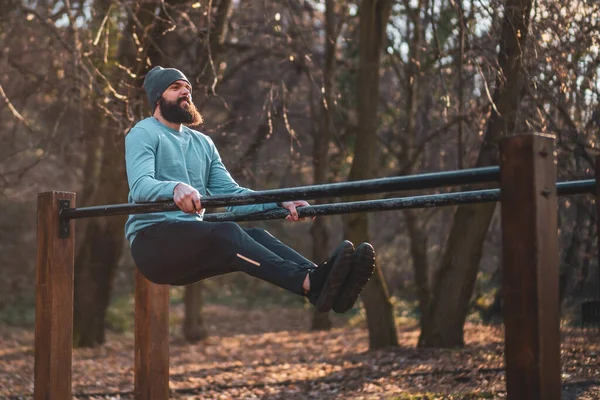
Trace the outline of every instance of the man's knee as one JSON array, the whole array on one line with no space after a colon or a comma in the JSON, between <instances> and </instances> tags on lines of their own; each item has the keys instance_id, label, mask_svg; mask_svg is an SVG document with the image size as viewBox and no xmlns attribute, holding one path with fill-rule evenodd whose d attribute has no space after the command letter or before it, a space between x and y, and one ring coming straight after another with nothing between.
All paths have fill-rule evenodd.
<instances>
[{"instance_id":1,"label":"man's knee","mask_svg":"<svg viewBox=\"0 0 600 400\"><path fill-rule=\"evenodd\" d=\"M228 221L226 222L220 222L216 223L211 232L214 235L221 237L228 237L238 235L242 232L242 228L238 224L233 222Z\"/></svg>"}]
</instances>

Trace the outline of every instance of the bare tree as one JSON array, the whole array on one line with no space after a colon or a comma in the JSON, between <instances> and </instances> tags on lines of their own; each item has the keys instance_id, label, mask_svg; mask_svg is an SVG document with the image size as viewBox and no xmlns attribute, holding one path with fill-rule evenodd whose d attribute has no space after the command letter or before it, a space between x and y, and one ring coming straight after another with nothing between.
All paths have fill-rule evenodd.
<instances>
[{"instance_id":1,"label":"bare tree","mask_svg":"<svg viewBox=\"0 0 600 400\"><path fill-rule=\"evenodd\" d=\"M204 72L200 78L200 86L207 88L209 92L214 92L218 77L215 74L215 65L219 64L224 48L223 44L226 36L229 18L231 14L233 4L231 0L222 0L216 3L215 9L208 8L207 13L208 23L206 24L208 28L201 36L202 41L207 44L203 46L199 55L200 63ZM185 286L184 300L185 310L183 325L183 334L185 339L192 342L204 339L208 335L204 322L202 311L203 302L202 287L202 281L197 283ZM214 22L212 21L214 13Z\"/></svg>"},{"instance_id":2,"label":"bare tree","mask_svg":"<svg viewBox=\"0 0 600 400\"><path fill-rule=\"evenodd\" d=\"M419 346L424 347L452 347L464 345L463 329L478 270L484 240L495 208L495 204L481 204L472 206L461 206L457 209L439 269L437 273L427 320L428 324L422 327ZM498 56L499 73L497 77L491 112L483 143L476 165L481 166L498 164L497 142L501 137L514 133L517 126L518 111L527 81L524 72L524 52L527 42L532 2L528 0L507 0L504 9L504 16Z\"/></svg>"},{"instance_id":3,"label":"bare tree","mask_svg":"<svg viewBox=\"0 0 600 400\"><path fill-rule=\"evenodd\" d=\"M313 180L315 185L329 182L329 148L332 135L333 123L333 116L335 109L334 92L335 88L334 84L336 68L336 52L339 33L337 18L337 2L333 0L327 0L325 14L325 46L323 80L323 86L317 95L320 113L318 125L314 132L313 141ZM327 220L322 218L317 218L312 225L313 251L313 260L324 260L330 251L329 246L329 232ZM321 313L314 309L311 330L327 330L331 328L332 324L327 313ZM324 199L314 203L321 204L328 202Z\"/></svg>"},{"instance_id":4,"label":"bare tree","mask_svg":"<svg viewBox=\"0 0 600 400\"><path fill-rule=\"evenodd\" d=\"M117 127L110 126L107 116L96 113L92 122L103 139L101 148L88 156L101 157L100 169L97 183L93 181L93 176L88 177L88 185L97 185L96 190L88 189L83 192L94 193L94 201L100 204L126 203L128 190L125 169L124 134L132 124L133 118L127 117L127 109L144 104L140 89L142 72L147 68L143 61L146 56L152 56L153 36L158 30L153 30L155 3L147 3L129 11L125 33L121 38L118 45L116 61L122 69L115 68L107 71L105 77L114 83L119 98L122 109ZM125 244L123 232L126 216L93 219L87 223L82 242L76 257L75 274L74 346L88 347L102 344L105 339L105 317L111 296L115 273ZM97 0L96 5L99 17L107 16L110 8L111 1ZM143 41L142 51L134 44L134 34ZM98 163L92 157L87 163ZM122 71L133 71L130 75ZM90 167L86 171L95 170Z\"/></svg>"},{"instance_id":5,"label":"bare tree","mask_svg":"<svg viewBox=\"0 0 600 400\"><path fill-rule=\"evenodd\" d=\"M357 110L358 122L352 167L350 171L349 180L356 180L374 178L376 174L374 158L376 145L377 116L379 93L379 75L382 46L384 42L386 26L391 12L392 2L385 0L362 0L360 6L359 65L357 95ZM369 344L371 349L398 345L392 307L384 278L379 267L376 267L375 273L365 288L362 297L367 313L367 323L369 331ZM369 240L368 231L368 216L364 214L355 214L344 218L344 229L347 238L357 244Z\"/></svg>"}]
</instances>

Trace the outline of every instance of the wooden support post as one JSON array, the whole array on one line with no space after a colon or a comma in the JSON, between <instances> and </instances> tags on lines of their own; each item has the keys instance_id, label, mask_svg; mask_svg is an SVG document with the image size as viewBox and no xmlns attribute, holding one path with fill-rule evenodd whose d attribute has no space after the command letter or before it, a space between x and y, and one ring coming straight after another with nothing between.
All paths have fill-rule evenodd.
<instances>
[{"instance_id":1,"label":"wooden support post","mask_svg":"<svg viewBox=\"0 0 600 400\"><path fill-rule=\"evenodd\" d=\"M169 285L156 285L147 280L136 267L135 279L135 400L167 400L169 396Z\"/></svg>"},{"instance_id":2,"label":"wooden support post","mask_svg":"<svg viewBox=\"0 0 600 400\"><path fill-rule=\"evenodd\" d=\"M596 190L596 200L595 198L597 212L596 216L597 232L597 241L598 273L597 280L598 278L598 300L600 300L600 155L597 155L595 161L595 168ZM596 302L596 309L600 308Z\"/></svg>"},{"instance_id":3,"label":"wooden support post","mask_svg":"<svg viewBox=\"0 0 600 400\"><path fill-rule=\"evenodd\" d=\"M556 160L554 138L549 136L533 135L522 135L504 139L501 143L501 195L503 258L503 309L505 329L505 353L507 390L508 400L553 400L561 398L559 292L559 262L557 228Z\"/></svg>"},{"instance_id":4,"label":"wooden support post","mask_svg":"<svg viewBox=\"0 0 600 400\"><path fill-rule=\"evenodd\" d=\"M59 192L43 192L38 195L37 218L36 302L35 341L34 396L35 400L56 399L71 399L71 394L73 323L74 236L74 222L70 221L60 225L59 206L75 207L75 193Z\"/></svg>"},{"instance_id":5,"label":"wooden support post","mask_svg":"<svg viewBox=\"0 0 600 400\"><path fill-rule=\"evenodd\" d=\"M598 259L597 284L598 282L597 295L594 299L584 301L581 305L581 327L583 328L587 326L600 327L600 249L597 254ZM596 203L596 220L597 238L598 250L600 247L600 155L596 156L595 165L596 193L595 199Z\"/></svg>"}]
</instances>

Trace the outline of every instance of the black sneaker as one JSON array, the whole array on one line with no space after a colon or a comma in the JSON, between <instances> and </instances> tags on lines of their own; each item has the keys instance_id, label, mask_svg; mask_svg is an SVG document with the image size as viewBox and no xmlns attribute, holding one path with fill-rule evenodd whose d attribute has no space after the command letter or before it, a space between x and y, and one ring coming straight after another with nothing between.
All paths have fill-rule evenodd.
<instances>
[{"instance_id":1,"label":"black sneaker","mask_svg":"<svg viewBox=\"0 0 600 400\"><path fill-rule=\"evenodd\" d=\"M326 312L331 310L333 301L339 292L342 285L347 278L352 266L354 250L354 246L350 241L344 240L336 249L331 257L309 272L310 287L311 287L307 296L310 302L321 312Z\"/></svg>"},{"instance_id":2,"label":"black sneaker","mask_svg":"<svg viewBox=\"0 0 600 400\"><path fill-rule=\"evenodd\" d=\"M343 313L351 309L354 305L362 291L372 275L375 267L375 254L373 246L371 244L364 242L357 247L352 257L353 262L351 271L347 279L343 284L339 292L332 305L333 310L337 313Z\"/></svg>"}]
</instances>

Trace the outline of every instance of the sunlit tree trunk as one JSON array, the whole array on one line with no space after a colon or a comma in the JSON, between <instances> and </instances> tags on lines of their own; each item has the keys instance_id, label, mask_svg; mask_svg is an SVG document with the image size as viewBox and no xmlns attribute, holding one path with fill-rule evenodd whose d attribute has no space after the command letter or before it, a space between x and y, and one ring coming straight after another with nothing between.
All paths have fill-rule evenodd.
<instances>
[{"instance_id":1,"label":"sunlit tree trunk","mask_svg":"<svg viewBox=\"0 0 600 400\"><path fill-rule=\"evenodd\" d=\"M388 0L363 0L360 4L359 69L358 73L357 104L358 123L356 141L354 147L354 157L348 180L370 179L376 177L375 162L377 115L379 100L379 72L382 46L385 36L385 31L390 14L392 2ZM386 283L378 265L373 276L363 291L362 298L367 314L367 324L369 332L369 344L371 349L398 345L392 306L390 301ZM356 244L369 240L368 229L368 214L353 214L344 218L344 230L347 238Z\"/></svg>"},{"instance_id":2,"label":"sunlit tree trunk","mask_svg":"<svg viewBox=\"0 0 600 400\"><path fill-rule=\"evenodd\" d=\"M436 278L429 313L428 324L423 327L419 341L420 347L455 347L464 345L463 329L479 266L483 245L496 204L482 204L458 207L444 251ZM497 76L496 87L493 97L494 102L476 167L494 165L498 163L497 143L499 138L514 133L517 121L517 111L522 98L525 81L523 70L523 51L526 47L532 0L506 0L498 57L498 64L501 70Z\"/></svg>"}]
</instances>

